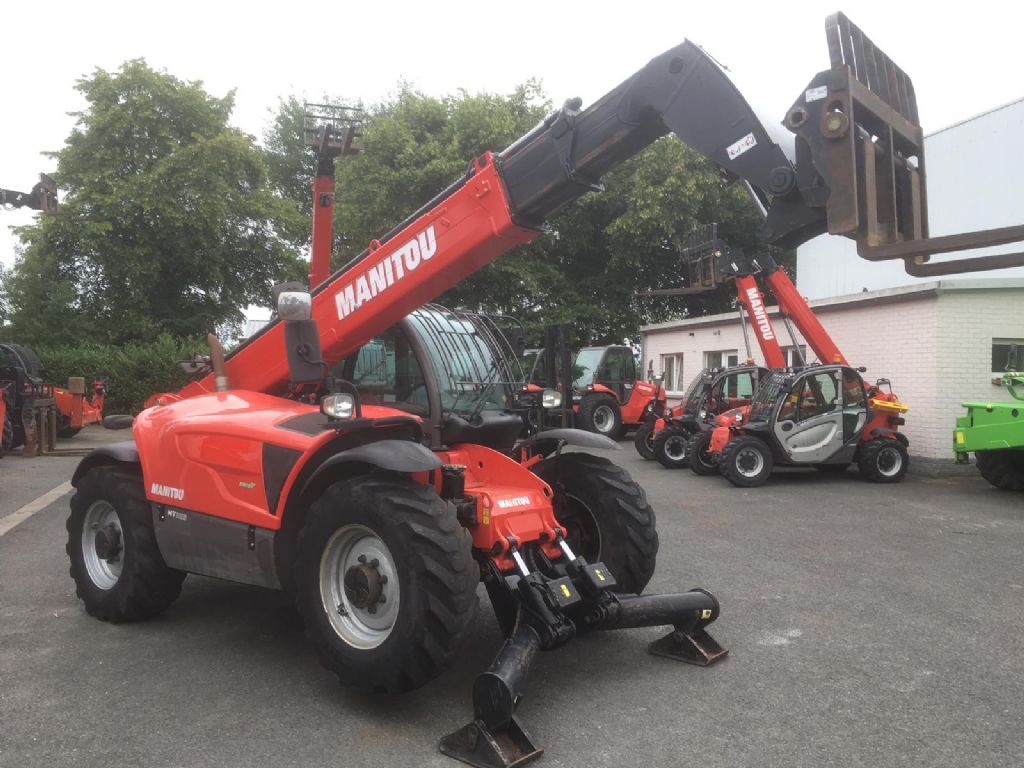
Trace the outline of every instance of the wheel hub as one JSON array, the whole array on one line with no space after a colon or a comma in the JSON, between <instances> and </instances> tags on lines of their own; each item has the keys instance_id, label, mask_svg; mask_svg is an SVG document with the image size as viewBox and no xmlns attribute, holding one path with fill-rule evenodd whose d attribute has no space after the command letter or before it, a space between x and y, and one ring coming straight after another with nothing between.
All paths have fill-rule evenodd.
<instances>
[{"instance_id":1,"label":"wheel hub","mask_svg":"<svg viewBox=\"0 0 1024 768\"><path fill-rule=\"evenodd\" d=\"M680 437L673 437L666 440L665 448L667 455L674 460L680 460L685 458L687 445L686 440Z\"/></svg>"},{"instance_id":2,"label":"wheel hub","mask_svg":"<svg viewBox=\"0 0 1024 768\"><path fill-rule=\"evenodd\" d=\"M359 564L351 567L345 572L344 583L345 594L349 602L353 607L366 610L370 613L375 613L377 604L386 602L383 592L383 587L387 582L387 576L380 573L379 568L379 561L375 558L368 561L365 555L359 555Z\"/></svg>"},{"instance_id":3,"label":"wheel hub","mask_svg":"<svg viewBox=\"0 0 1024 768\"><path fill-rule=\"evenodd\" d=\"M602 405L595 409L593 418L595 426L599 432L606 432L610 430L614 423L614 416L610 407L606 405Z\"/></svg>"},{"instance_id":4,"label":"wheel hub","mask_svg":"<svg viewBox=\"0 0 1024 768\"><path fill-rule=\"evenodd\" d=\"M753 450L748 449L742 451L737 455L736 462L737 467L742 474L746 476L756 475L761 469L763 462L761 455L757 452Z\"/></svg>"},{"instance_id":5,"label":"wheel hub","mask_svg":"<svg viewBox=\"0 0 1024 768\"><path fill-rule=\"evenodd\" d=\"M121 531L112 521L96 531L96 535L94 547L97 557L109 563L116 562L119 558L122 551Z\"/></svg>"}]
</instances>

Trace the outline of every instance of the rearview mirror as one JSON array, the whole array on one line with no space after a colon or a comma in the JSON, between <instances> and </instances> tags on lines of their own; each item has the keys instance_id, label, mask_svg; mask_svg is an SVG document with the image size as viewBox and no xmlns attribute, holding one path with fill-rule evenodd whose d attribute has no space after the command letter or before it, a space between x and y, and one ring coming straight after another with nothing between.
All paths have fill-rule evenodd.
<instances>
[{"instance_id":1,"label":"rearview mirror","mask_svg":"<svg viewBox=\"0 0 1024 768\"><path fill-rule=\"evenodd\" d=\"M285 322L302 321L311 320L311 296L308 292L292 291L285 291L279 294L277 302L277 310L279 318Z\"/></svg>"}]
</instances>

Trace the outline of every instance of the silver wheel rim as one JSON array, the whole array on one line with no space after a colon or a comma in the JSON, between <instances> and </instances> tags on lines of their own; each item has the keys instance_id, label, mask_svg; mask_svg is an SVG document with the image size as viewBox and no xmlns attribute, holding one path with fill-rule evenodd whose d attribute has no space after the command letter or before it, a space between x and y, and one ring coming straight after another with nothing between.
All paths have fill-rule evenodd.
<instances>
[{"instance_id":1,"label":"silver wheel rim","mask_svg":"<svg viewBox=\"0 0 1024 768\"><path fill-rule=\"evenodd\" d=\"M687 440L679 436L668 437L665 443L665 451L666 455L670 460L678 462L684 460L687 454Z\"/></svg>"},{"instance_id":2,"label":"silver wheel rim","mask_svg":"<svg viewBox=\"0 0 1024 768\"><path fill-rule=\"evenodd\" d=\"M734 462L737 470L742 477L753 478L760 474L764 467L764 458L760 451L752 448L744 448L738 451Z\"/></svg>"},{"instance_id":3,"label":"silver wheel rim","mask_svg":"<svg viewBox=\"0 0 1024 768\"><path fill-rule=\"evenodd\" d=\"M885 477L892 477L898 474L902 467L903 461L902 455L896 447L885 446L881 449L876 458L876 464L879 474Z\"/></svg>"},{"instance_id":4,"label":"silver wheel rim","mask_svg":"<svg viewBox=\"0 0 1024 768\"><path fill-rule=\"evenodd\" d=\"M320 565L320 590L323 608L338 636L350 646L364 650L378 647L390 636L398 617L400 602L400 591L397 571L393 557L385 543L370 529L361 525L352 524L341 527L332 535L324 549ZM366 594L352 588L352 582L368 579L369 587Z\"/></svg>"},{"instance_id":5,"label":"silver wheel rim","mask_svg":"<svg viewBox=\"0 0 1024 768\"><path fill-rule=\"evenodd\" d=\"M83 560L88 575L93 584L101 590L111 590L118 582L122 572L124 556L124 537L120 519L115 508L107 500L97 500L87 510L84 520L81 540Z\"/></svg>"},{"instance_id":6,"label":"silver wheel rim","mask_svg":"<svg viewBox=\"0 0 1024 768\"><path fill-rule=\"evenodd\" d=\"M593 421L595 427L598 432L603 433L609 432L613 429L615 420L613 411L611 407L607 405L600 405L594 410Z\"/></svg>"}]
</instances>

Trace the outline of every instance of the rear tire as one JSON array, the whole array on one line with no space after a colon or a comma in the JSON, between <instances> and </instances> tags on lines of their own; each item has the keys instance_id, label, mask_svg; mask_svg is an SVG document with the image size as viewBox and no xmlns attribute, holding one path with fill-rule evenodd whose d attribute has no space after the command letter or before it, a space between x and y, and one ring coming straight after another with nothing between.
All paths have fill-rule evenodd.
<instances>
[{"instance_id":1,"label":"rear tire","mask_svg":"<svg viewBox=\"0 0 1024 768\"><path fill-rule=\"evenodd\" d=\"M0 426L0 457L3 457L7 452L13 448L14 439L13 434L12 411L12 404L4 389L0 393L0 397L4 397L6 407L4 411L3 422Z\"/></svg>"},{"instance_id":2,"label":"rear tire","mask_svg":"<svg viewBox=\"0 0 1024 768\"><path fill-rule=\"evenodd\" d=\"M584 429L614 439L618 439L622 430L622 422L621 411L617 402L611 395L600 393L584 395L579 407L578 414L579 426Z\"/></svg>"},{"instance_id":3,"label":"rear tire","mask_svg":"<svg viewBox=\"0 0 1024 768\"><path fill-rule=\"evenodd\" d=\"M567 533L566 538L576 555L585 557L591 563L603 561L619 583L615 591L640 594L654 573L659 545L655 515L643 490L626 471L606 459L580 453L565 453L538 463L532 470L553 487L556 516Z\"/></svg>"},{"instance_id":4,"label":"rear tire","mask_svg":"<svg viewBox=\"0 0 1024 768\"><path fill-rule=\"evenodd\" d=\"M647 421L639 426L634 435L634 445L639 455L646 460L652 460L655 458L654 445L654 421Z\"/></svg>"},{"instance_id":5,"label":"rear tire","mask_svg":"<svg viewBox=\"0 0 1024 768\"><path fill-rule=\"evenodd\" d=\"M73 437L81 431L81 428L75 428L71 426L70 418L61 414L58 429L58 438L68 439Z\"/></svg>"},{"instance_id":6,"label":"rear tire","mask_svg":"<svg viewBox=\"0 0 1024 768\"><path fill-rule=\"evenodd\" d=\"M878 483L892 483L899 482L906 473L909 466L909 457L906 447L899 441L895 439L877 438L861 445L857 461L860 473L867 480Z\"/></svg>"},{"instance_id":7,"label":"rear tire","mask_svg":"<svg viewBox=\"0 0 1024 768\"><path fill-rule=\"evenodd\" d=\"M975 453L975 459L979 472L990 484L999 489L1013 491L1024 491L1024 451L1009 449L984 451Z\"/></svg>"},{"instance_id":8,"label":"rear tire","mask_svg":"<svg viewBox=\"0 0 1024 768\"><path fill-rule=\"evenodd\" d=\"M729 441L722 452L720 463L722 474L734 485L740 487L758 487L764 484L771 475L773 466L773 457L769 446L757 438L749 436L738 436Z\"/></svg>"},{"instance_id":9,"label":"rear tire","mask_svg":"<svg viewBox=\"0 0 1024 768\"><path fill-rule=\"evenodd\" d=\"M68 540L66 551L71 561L70 574L76 585L76 594L84 602L87 613L97 618L115 623L148 619L166 610L178 596L186 573L167 567L160 552L153 529L152 514L140 475L119 467L101 466L86 473L78 482L77 491L71 500L71 513L67 522Z\"/></svg>"},{"instance_id":10,"label":"rear tire","mask_svg":"<svg viewBox=\"0 0 1024 768\"><path fill-rule=\"evenodd\" d=\"M689 464L689 451L690 435L682 430L674 427L668 427L656 435L654 443L654 451L657 461L664 467L670 469L686 468Z\"/></svg>"},{"instance_id":11,"label":"rear tire","mask_svg":"<svg viewBox=\"0 0 1024 768\"><path fill-rule=\"evenodd\" d=\"M695 433L690 440L688 448L688 459L690 468L697 474L703 476L708 476L720 474L720 468L718 462L714 460L709 450L713 431L709 429Z\"/></svg>"},{"instance_id":12,"label":"rear tire","mask_svg":"<svg viewBox=\"0 0 1024 768\"><path fill-rule=\"evenodd\" d=\"M306 634L317 650L322 664L344 683L371 692L401 693L421 686L450 667L468 635L478 608L476 592L479 576L469 532L459 524L453 507L438 497L433 488L394 474L377 473L334 483L311 505L307 521L299 536L295 573L298 608L305 621Z\"/></svg>"}]
</instances>

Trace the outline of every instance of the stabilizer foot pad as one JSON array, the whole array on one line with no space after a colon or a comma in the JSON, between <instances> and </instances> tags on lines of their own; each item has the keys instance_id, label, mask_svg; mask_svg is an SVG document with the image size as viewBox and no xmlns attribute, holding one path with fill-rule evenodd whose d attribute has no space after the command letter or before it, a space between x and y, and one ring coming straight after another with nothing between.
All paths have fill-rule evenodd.
<instances>
[{"instance_id":1,"label":"stabilizer foot pad","mask_svg":"<svg viewBox=\"0 0 1024 768\"><path fill-rule=\"evenodd\" d=\"M728 651L724 649L703 629L698 629L692 635L677 629L649 645L648 650L651 654L670 658L692 664L703 666L708 666L720 660L726 656Z\"/></svg>"},{"instance_id":2,"label":"stabilizer foot pad","mask_svg":"<svg viewBox=\"0 0 1024 768\"><path fill-rule=\"evenodd\" d=\"M543 755L543 749L535 746L531 738L514 716L506 728L495 732L489 731L483 721L477 720L442 738L439 747L441 752L460 761L479 768L512 768L525 765Z\"/></svg>"}]
</instances>

